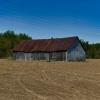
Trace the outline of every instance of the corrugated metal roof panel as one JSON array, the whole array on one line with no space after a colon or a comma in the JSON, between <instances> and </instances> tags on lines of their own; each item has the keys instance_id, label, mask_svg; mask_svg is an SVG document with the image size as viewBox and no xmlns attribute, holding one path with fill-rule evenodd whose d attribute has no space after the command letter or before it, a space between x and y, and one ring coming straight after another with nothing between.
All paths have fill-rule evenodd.
<instances>
[{"instance_id":1,"label":"corrugated metal roof panel","mask_svg":"<svg viewBox=\"0 0 100 100\"><path fill-rule=\"evenodd\" d=\"M61 51L65 51L74 43L78 40L78 37L70 37L68 38L63 38L49 39L45 39L31 40L24 40L19 43L13 50L15 52L50 52Z\"/></svg>"}]
</instances>

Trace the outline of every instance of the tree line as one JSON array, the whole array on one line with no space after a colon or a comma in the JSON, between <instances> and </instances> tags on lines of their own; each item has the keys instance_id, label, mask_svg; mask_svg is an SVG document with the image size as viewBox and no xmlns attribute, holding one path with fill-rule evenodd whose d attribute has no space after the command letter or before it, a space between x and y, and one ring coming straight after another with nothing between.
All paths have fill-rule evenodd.
<instances>
[{"instance_id":1,"label":"tree line","mask_svg":"<svg viewBox=\"0 0 100 100\"><path fill-rule=\"evenodd\" d=\"M11 53L12 50L19 41L24 40L28 40L33 39L31 37L24 33L16 33L13 31L7 30L9 31L6 31L2 33L0 33L0 58L10 57L12 52Z\"/></svg>"},{"instance_id":2,"label":"tree line","mask_svg":"<svg viewBox=\"0 0 100 100\"><path fill-rule=\"evenodd\" d=\"M91 45L88 41L80 40L81 43L86 53L86 56L87 58L100 59L100 43L91 43Z\"/></svg>"},{"instance_id":3,"label":"tree line","mask_svg":"<svg viewBox=\"0 0 100 100\"><path fill-rule=\"evenodd\" d=\"M24 33L16 33L13 31L7 30L9 31L7 31L0 33L0 58L10 57L12 52L12 50L19 41L24 40L30 40L33 38ZM99 59L100 57L100 43L90 44L88 41L80 40L80 42L82 45L86 53L86 57L88 58L92 58Z\"/></svg>"}]
</instances>

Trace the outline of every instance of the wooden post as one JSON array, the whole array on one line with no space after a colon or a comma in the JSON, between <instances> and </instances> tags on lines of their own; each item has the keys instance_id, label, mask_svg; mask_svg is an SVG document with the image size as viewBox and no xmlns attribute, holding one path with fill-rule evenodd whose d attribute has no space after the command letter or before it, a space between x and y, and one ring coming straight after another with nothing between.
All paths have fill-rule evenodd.
<instances>
[{"instance_id":1,"label":"wooden post","mask_svg":"<svg viewBox=\"0 0 100 100\"><path fill-rule=\"evenodd\" d=\"M65 61L68 61L68 52L66 50L65 55Z\"/></svg>"},{"instance_id":2,"label":"wooden post","mask_svg":"<svg viewBox=\"0 0 100 100\"><path fill-rule=\"evenodd\" d=\"M49 52L49 63L51 60L51 54Z\"/></svg>"},{"instance_id":3,"label":"wooden post","mask_svg":"<svg viewBox=\"0 0 100 100\"><path fill-rule=\"evenodd\" d=\"M24 53L25 61L27 61L27 57L25 56L28 54Z\"/></svg>"}]
</instances>

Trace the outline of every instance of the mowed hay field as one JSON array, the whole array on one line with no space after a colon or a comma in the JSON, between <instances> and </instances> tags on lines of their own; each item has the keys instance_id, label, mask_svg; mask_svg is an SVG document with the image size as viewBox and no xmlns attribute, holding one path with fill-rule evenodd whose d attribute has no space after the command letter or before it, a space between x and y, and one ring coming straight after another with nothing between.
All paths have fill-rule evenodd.
<instances>
[{"instance_id":1,"label":"mowed hay field","mask_svg":"<svg viewBox=\"0 0 100 100\"><path fill-rule=\"evenodd\" d=\"M0 100L100 100L100 60L88 60L85 62L58 62L54 62L34 61L16 61L4 59L1 59L0 62Z\"/></svg>"}]
</instances>

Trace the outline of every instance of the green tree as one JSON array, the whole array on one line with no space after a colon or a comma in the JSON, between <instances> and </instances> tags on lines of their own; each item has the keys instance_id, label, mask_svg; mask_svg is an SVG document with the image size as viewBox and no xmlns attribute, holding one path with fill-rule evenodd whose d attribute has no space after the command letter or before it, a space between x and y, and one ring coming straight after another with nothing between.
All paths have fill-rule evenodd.
<instances>
[{"instance_id":1,"label":"green tree","mask_svg":"<svg viewBox=\"0 0 100 100\"><path fill-rule=\"evenodd\" d=\"M31 37L24 33L19 33L19 34L14 32L14 31L7 30L6 32L2 33L0 33L0 57L7 57L11 55L11 50L15 47L16 43L22 40L28 40L33 39Z\"/></svg>"}]
</instances>

